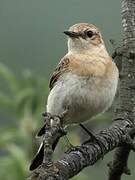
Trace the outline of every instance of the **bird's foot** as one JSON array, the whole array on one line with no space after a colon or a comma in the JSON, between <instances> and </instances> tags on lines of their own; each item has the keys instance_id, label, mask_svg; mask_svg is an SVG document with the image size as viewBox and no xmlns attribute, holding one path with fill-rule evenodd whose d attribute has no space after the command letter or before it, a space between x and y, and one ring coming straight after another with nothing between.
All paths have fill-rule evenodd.
<instances>
[{"instance_id":1,"label":"bird's foot","mask_svg":"<svg viewBox=\"0 0 135 180\"><path fill-rule=\"evenodd\" d=\"M45 135L46 121L49 120L57 118L60 120L61 127L60 128L60 132L64 135L68 134L67 133L66 130L62 127L63 123L63 119L67 112L67 110L65 111L61 114L57 116L54 116L47 112L43 113L42 115L44 118L44 124L39 131L36 136L39 137L41 137L44 133Z\"/></svg>"},{"instance_id":2,"label":"bird's foot","mask_svg":"<svg viewBox=\"0 0 135 180\"><path fill-rule=\"evenodd\" d=\"M65 138L67 142L67 148L66 146L67 150L64 152L68 154L69 153L72 151L82 151L82 145L81 147L79 146L74 146L69 140L67 136L65 136Z\"/></svg>"}]
</instances>

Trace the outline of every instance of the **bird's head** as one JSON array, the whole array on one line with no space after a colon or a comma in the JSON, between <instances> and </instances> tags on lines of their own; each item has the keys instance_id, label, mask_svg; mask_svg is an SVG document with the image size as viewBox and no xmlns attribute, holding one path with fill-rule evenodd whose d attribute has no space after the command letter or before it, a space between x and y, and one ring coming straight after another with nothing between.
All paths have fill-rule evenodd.
<instances>
[{"instance_id":1,"label":"bird's head","mask_svg":"<svg viewBox=\"0 0 135 180\"><path fill-rule=\"evenodd\" d=\"M98 28L95 26L91 24L85 23L79 23L70 27L68 31L64 31L64 32L68 37L68 47L69 51L72 50L80 51L83 50L90 50L96 47L104 46L104 42L102 38L101 34Z\"/></svg>"}]
</instances>

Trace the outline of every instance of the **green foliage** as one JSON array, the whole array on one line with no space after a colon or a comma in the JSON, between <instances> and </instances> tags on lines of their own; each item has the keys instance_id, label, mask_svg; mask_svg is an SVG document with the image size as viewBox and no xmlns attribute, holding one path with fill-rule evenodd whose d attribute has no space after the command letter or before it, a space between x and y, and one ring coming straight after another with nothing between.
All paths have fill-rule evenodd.
<instances>
[{"instance_id":1,"label":"green foliage","mask_svg":"<svg viewBox=\"0 0 135 180\"><path fill-rule=\"evenodd\" d=\"M6 126L8 122L5 122L3 126L0 129L0 147L1 151L0 160L0 179L13 180L21 180L25 179L28 174L28 167L31 160L33 156L34 151L35 143L32 142L34 138L36 130L39 124L38 120L41 120L41 112L46 110L42 108L44 105L46 100L48 88L47 90L47 84L45 78L41 77L38 75L33 75L31 71L27 70L23 71L23 72L19 78L6 66L4 64L0 64L0 75L2 83L2 86L0 90L0 105L7 115L8 110L12 111L15 118L14 122L13 122L12 126L8 127ZM5 121L3 118L3 122ZM9 117L10 119L10 114Z\"/></svg>"}]
</instances>

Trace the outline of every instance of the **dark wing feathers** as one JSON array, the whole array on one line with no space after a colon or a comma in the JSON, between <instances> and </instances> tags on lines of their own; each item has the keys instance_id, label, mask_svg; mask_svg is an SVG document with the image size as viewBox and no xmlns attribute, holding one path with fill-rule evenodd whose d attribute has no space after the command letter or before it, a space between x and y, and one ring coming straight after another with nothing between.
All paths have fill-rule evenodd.
<instances>
[{"instance_id":1,"label":"dark wing feathers","mask_svg":"<svg viewBox=\"0 0 135 180\"><path fill-rule=\"evenodd\" d=\"M67 71L69 63L69 58L63 58L57 66L55 70L54 69L54 73L53 73L49 83L49 85L50 91L52 89L57 81L61 74L63 74L63 72Z\"/></svg>"}]
</instances>

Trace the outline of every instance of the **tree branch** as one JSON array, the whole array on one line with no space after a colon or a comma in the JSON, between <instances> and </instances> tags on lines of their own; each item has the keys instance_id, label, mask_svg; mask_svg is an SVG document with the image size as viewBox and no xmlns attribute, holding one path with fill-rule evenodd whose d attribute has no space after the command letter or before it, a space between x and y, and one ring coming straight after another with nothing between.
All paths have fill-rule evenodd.
<instances>
[{"instance_id":1,"label":"tree branch","mask_svg":"<svg viewBox=\"0 0 135 180\"><path fill-rule=\"evenodd\" d=\"M119 118L124 117L124 119L128 119L132 122L134 122L135 118L135 99L134 101L135 93L135 50L134 52L135 46L135 1L133 0L123 0L122 3L122 22L124 33L124 38L123 45L119 54L116 51L115 55L116 61L120 56L121 61L120 76L121 82L120 80L119 99L119 103L116 108L115 118ZM109 176L108 180L120 180L123 173L130 175L130 171L127 164L128 164L128 159L130 152L130 148L128 147L121 147L116 149L114 156L113 162L109 163L109 168L110 166L109 172Z\"/></svg>"},{"instance_id":2,"label":"tree branch","mask_svg":"<svg viewBox=\"0 0 135 180\"><path fill-rule=\"evenodd\" d=\"M28 179L29 180L51 180L55 179L62 180L66 180L74 176L79 173L82 169L86 167L94 164L98 160L103 157L102 150L100 146L95 142L88 141L82 145L81 146L77 146L69 150L61 157L61 159L55 162L52 161L51 141L59 131L60 126L60 122L57 118L55 123L52 128L52 125L49 129L49 125L47 128L48 128L48 132L45 133L44 145L44 149L47 150L43 153L45 154L43 163L34 171ZM105 154L112 150L116 147L123 145L135 151L135 145L132 140L130 136L134 134L134 130L133 125L130 121L126 120L124 121L119 119L113 122L111 127L105 130L99 132L96 136L99 140L104 146L104 154ZM49 151L49 155L48 154Z\"/></svg>"}]
</instances>

